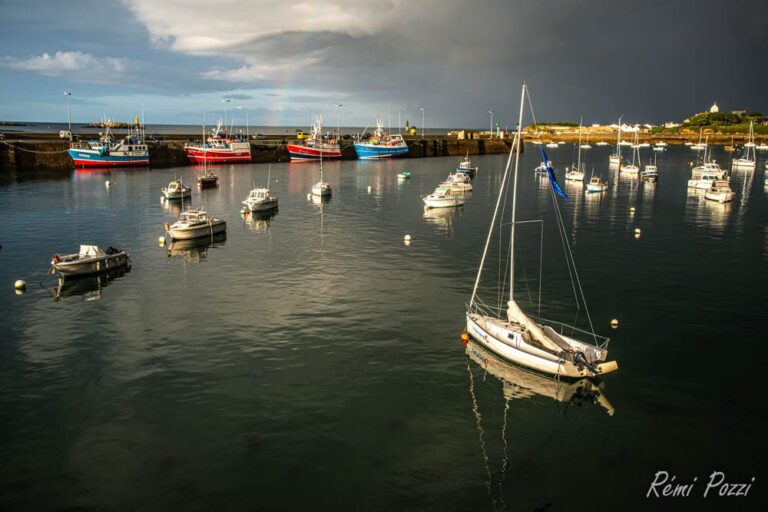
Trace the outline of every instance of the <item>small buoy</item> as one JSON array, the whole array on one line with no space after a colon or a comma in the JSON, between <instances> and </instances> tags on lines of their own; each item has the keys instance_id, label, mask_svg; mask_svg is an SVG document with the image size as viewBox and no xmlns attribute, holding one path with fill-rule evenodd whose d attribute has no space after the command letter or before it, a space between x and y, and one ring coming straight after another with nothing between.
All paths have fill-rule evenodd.
<instances>
[{"instance_id":1,"label":"small buoy","mask_svg":"<svg viewBox=\"0 0 768 512\"><path fill-rule=\"evenodd\" d=\"M311 193L308 193L307 195L307 199L310 200L311 198Z\"/></svg>"},{"instance_id":2,"label":"small buoy","mask_svg":"<svg viewBox=\"0 0 768 512\"><path fill-rule=\"evenodd\" d=\"M110 180L106 180L105 185L108 189L110 186Z\"/></svg>"},{"instance_id":3,"label":"small buoy","mask_svg":"<svg viewBox=\"0 0 768 512\"><path fill-rule=\"evenodd\" d=\"M404 237L404 241L406 242L410 242L412 239L411 235L410 234L406 234Z\"/></svg>"},{"instance_id":4,"label":"small buoy","mask_svg":"<svg viewBox=\"0 0 768 512\"><path fill-rule=\"evenodd\" d=\"M14 286L16 290L25 290L26 288L26 284L24 280L17 280L16 282L15 280Z\"/></svg>"},{"instance_id":5,"label":"small buoy","mask_svg":"<svg viewBox=\"0 0 768 512\"><path fill-rule=\"evenodd\" d=\"M634 231L634 234L638 236L641 234L641 230L640 228L636 228Z\"/></svg>"},{"instance_id":6,"label":"small buoy","mask_svg":"<svg viewBox=\"0 0 768 512\"><path fill-rule=\"evenodd\" d=\"M372 186L369 185L367 188L367 192L370 194L372 190Z\"/></svg>"},{"instance_id":7,"label":"small buoy","mask_svg":"<svg viewBox=\"0 0 768 512\"><path fill-rule=\"evenodd\" d=\"M167 239L163 236L158 238L158 244L161 246L165 244L166 240Z\"/></svg>"},{"instance_id":8,"label":"small buoy","mask_svg":"<svg viewBox=\"0 0 768 512\"><path fill-rule=\"evenodd\" d=\"M469 342L470 337L467 332L463 332L460 337L461 343L465 345Z\"/></svg>"},{"instance_id":9,"label":"small buoy","mask_svg":"<svg viewBox=\"0 0 768 512\"><path fill-rule=\"evenodd\" d=\"M630 214L634 214L635 213L635 209L634 207L630 207L629 212L630 210Z\"/></svg>"},{"instance_id":10,"label":"small buoy","mask_svg":"<svg viewBox=\"0 0 768 512\"><path fill-rule=\"evenodd\" d=\"M616 329L618 327L619 323L620 322L616 319L612 319L610 323L610 326L614 329Z\"/></svg>"}]
</instances>

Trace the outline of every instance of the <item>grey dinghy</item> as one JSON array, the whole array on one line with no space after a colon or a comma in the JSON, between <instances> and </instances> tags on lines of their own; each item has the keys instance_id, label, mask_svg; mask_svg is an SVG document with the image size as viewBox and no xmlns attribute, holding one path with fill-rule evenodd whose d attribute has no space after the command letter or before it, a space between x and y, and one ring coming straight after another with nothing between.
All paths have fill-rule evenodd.
<instances>
[{"instance_id":1,"label":"grey dinghy","mask_svg":"<svg viewBox=\"0 0 768 512\"><path fill-rule=\"evenodd\" d=\"M110 247L105 251L94 245L81 245L78 253L67 254L63 255L55 254L51 261L51 266L63 276L74 276L94 274L127 265L129 261L129 255L124 251Z\"/></svg>"}]
</instances>

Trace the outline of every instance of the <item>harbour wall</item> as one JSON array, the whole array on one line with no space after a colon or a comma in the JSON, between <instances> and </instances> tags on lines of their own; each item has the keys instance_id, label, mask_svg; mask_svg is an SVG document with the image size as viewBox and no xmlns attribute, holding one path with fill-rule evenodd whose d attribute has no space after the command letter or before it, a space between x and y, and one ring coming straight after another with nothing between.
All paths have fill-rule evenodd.
<instances>
[{"instance_id":1,"label":"harbour wall","mask_svg":"<svg viewBox=\"0 0 768 512\"><path fill-rule=\"evenodd\" d=\"M66 152L70 143L65 140L46 139L41 137L21 137L10 140L0 140L0 170L69 170L73 168L72 160ZM410 151L404 158L415 158L491 154L504 154L509 152L512 143L511 139L475 140L459 140L452 138L429 137L405 139ZM164 168L190 165L183 149L188 137L177 136L172 140L149 143L149 155L152 168ZM283 139L277 138L251 144L252 159L253 163L270 163L291 161ZM342 159L348 160L357 159L352 141L341 141Z\"/></svg>"}]
</instances>

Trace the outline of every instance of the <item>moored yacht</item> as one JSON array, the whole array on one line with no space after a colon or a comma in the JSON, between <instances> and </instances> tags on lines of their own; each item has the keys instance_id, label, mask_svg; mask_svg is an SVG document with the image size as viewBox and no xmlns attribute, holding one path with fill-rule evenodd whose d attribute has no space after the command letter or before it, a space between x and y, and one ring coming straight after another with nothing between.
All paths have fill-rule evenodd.
<instances>
[{"instance_id":1,"label":"moored yacht","mask_svg":"<svg viewBox=\"0 0 768 512\"><path fill-rule=\"evenodd\" d=\"M78 276L94 274L124 266L128 264L129 260L129 255L124 251L111 247L104 251L97 246L93 245L81 245L79 252L70 254L54 254L51 261L52 271L57 271L64 276Z\"/></svg>"},{"instance_id":2,"label":"moored yacht","mask_svg":"<svg viewBox=\"0 0 768 512\"><path fill-rule=\"evenodd\" d=\"M436 188L433 193L423 197L422 198L426 208L444 208L462 206L464 203L464 196L453 194L449 188L441 185Z\"/></svg>"},{"instance_id":3,"label":"moored yacht","mask_svg":"<svg viewBox=\"0 0 768 512\"><path fill-rule=\"evenodd\" d=\"M198 209L189 209L181 213L178 220L170 225L166 225L166 231L173 240L186 240L204 237L212 237L218 233L222 233L226 231L226 222L220 219L209 217L207 213L203 208Z\"/></svg>"},{"instance_id":4,"label":"moored yacht","mask_svg":"<svg viewBox=\"0 0 768 512\"><path fill-rule=\"evenodd\" d=\"M181 177L179 179L174 178L168 185L167 187L162 187L161 191L165 199L170 200L180 200L191 196L191 188L183 184Z\"/></svg>"},{"instance_id":5,"label":"moored yacht","mask_svg":"<svg viewBox=\"0 0 768 512\"><path fill-rule=\"evenodd\" d=\"M730 186L729 180L722 180L718 179L712 181L712 184L705 194L705 198L709 200L716 201L720 203L729 202L733 200L734 194Z\"/></svg>"}]
</instances>

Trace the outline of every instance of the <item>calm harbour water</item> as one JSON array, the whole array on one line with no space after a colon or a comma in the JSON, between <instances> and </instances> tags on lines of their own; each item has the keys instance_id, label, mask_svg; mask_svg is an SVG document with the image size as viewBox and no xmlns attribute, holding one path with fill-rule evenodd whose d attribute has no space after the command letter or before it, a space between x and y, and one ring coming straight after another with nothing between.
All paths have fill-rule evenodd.
<instances>
[{"instance_id":1,"label":"calm harbour water","mask_svg":"<svg viewBox=\"0 0 768 512\"><path fill-rule=\"evenodd\" d=\"M611 180L608 193L586 198L581 187L564 185L572 199L562 204L577 265L597 331L611 337L611 355L621 368L601 383L614 415L597 403L575 399L566 403L517 387L467 357L459 338L506 156L478 156L475 189L462 211L424 213L420 199L455 167L458 158L326 163L325 173L335 192L331 202L316 205L305 197L318 175L314 164L272 164L272 189L280 198L280 210L272 219L242 219L238 210L250 187L266 182L268 165L221 166L221 188L193 192L192 204L228 221L227 239L203 248L158 247L157 239L181 208L160 201L160 188L176 174L192 184L196 168L52 174L26 173L0 175L0 495L0 510L508 510L737 509L754 505L766 494L761 485L766 405L759 391L766 354L765 341L768 244L768 198L762 154L756 171L733 172L734 203L717 206L685 188L694 152L679 146L659 155L660 180L654 186L607 172L608 147L586 152L587 166ZM131 271L105 284L95 280L62 287L47 272L51 254L75 251L80 243L120 247L132 254ZM546 235L542 314L567 321L570 287L555 232ZM519 216L548 220L552 209L545 183L532 175L540 157L530 145L521 165ZM644 499L657 470L667 470L685 484L697 476L699 483L688 501ZM697 498L713 470L723 471L732 483L758 479L748 498ZM548 151L560 174L572 157L572 146ZM16 297L11 283L21 277L29 283L26 294ZM395 174L407 168L414 176L400 183ZM716 148L714 156L724 166L730 158ZM621 321L617 331L609 328L611 318Z\"/></svg>"}]
</instances>

